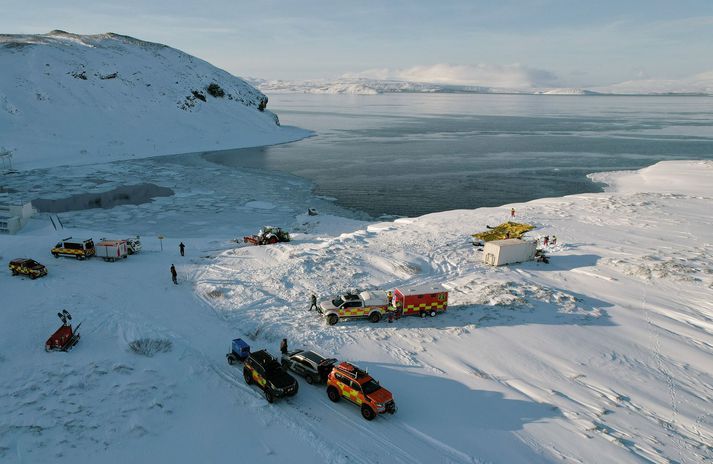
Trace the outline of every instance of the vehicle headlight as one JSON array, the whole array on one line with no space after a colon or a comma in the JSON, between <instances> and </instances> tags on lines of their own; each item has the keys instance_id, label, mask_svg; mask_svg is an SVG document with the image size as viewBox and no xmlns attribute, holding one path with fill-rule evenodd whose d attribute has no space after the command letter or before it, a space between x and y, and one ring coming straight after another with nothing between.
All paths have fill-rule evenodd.
<instances>
[{"instance_id":1,"label":"vehicle headlight","mask_svg":"<svg viewBox=\"0 0 713 464\"><path fill-rule=\"evenodd\" d=\"M376 406L379 408L384 408L385 406L385 404L383 403L376 403Z\"/></svg>"}]
</instances>

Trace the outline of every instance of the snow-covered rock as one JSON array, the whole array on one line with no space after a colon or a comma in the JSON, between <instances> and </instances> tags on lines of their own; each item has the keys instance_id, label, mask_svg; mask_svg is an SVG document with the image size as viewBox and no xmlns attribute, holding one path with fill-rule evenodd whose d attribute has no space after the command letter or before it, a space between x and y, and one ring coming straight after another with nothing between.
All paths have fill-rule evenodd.
<instances>
[{"instance_id":1,"label":"snow-covered rock","mask_svg":"<svg viewBox=\"0 0 713 464\"><path fill-rule=\"evenodd\" d=\"M0 145L14 153L15 167L20 169L63 164L89 163L173 153L244 147L286 142L306 136L308 132L293 128L279 126L277 116L265 109L268 99L264 94L242 80L197 58L167 46L116 34L81 35L54 31L41 35L0 35Z\"/></svg>"}]
</instances>

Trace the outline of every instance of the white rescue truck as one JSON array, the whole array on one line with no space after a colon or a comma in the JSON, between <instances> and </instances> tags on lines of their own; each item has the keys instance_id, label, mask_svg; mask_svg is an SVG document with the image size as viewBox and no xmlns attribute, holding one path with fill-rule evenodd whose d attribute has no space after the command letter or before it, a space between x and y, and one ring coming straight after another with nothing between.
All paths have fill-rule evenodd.
<instances>
[{"instance_id":1,"label":"white rescue truck","mask_svg":"<svg viewBox=\"0 0 713 464\"><path fill-rule=\"evenodd\" d=\"M363 291L359 293L348 293L334 297L333 299L321 301L317 306L319 312L325 316L328 324L333 325L343 318L367 318L372 322L379 322L388 309L388 302L386 293L382 291L373 292Z\"/></svg>"}]
</instances>

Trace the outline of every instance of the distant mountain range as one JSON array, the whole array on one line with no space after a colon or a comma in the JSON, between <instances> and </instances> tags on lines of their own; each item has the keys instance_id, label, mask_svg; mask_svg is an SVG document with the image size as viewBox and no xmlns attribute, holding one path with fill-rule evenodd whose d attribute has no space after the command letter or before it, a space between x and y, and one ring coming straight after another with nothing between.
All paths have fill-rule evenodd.
<instances>
[{"instance_id":1,"label":"distant mountain range","mask_svg":"<svg viewBox=\"0 0 713 464\"><path fill-rule=\"evenodd\" d=\"M625 95L677 95L708 96L713 95L713 73L707 73L688 80L649 80L631 81L619 84L588 89L578 88L508 88L466 85L460 85L360 78L339 78L332 80L307 80L303 81L271 80L256 78L245 78L245 80L263 92L268 93L350 94L359 95L371 95L391 93L454 93L499 94L546 95L579 96Z\"/></svg>"}]
</instances>

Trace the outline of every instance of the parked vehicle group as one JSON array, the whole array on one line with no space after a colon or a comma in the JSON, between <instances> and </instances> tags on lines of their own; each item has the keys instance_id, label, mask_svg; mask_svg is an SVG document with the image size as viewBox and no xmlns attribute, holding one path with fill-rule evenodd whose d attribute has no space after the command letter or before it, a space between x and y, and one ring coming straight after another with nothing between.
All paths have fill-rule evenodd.
<instances>
[{"instance_id":1,"label":"parked vehicle group","mask_svg":"<svg viewBox=\"0 0 713 464\"><path fill-rule=\"evenodd\" d=\"M277 398L296 396L299 390L298 381L289 373L292 372L304 378L308 384L317 386L326 384L325 392L330 401L337 402L344 399L358 406L364 419L371 421L382 413L394 414L397 410L393 395L365 371L348 362L340 362L335 358L328 358L314 351L300 349L291 351L287 350L286 339L281 342L282 358L280 362L264 349L254 352L250 352L250 347L244 340L237 338L232 341L230 350L226 355L227 361L231 366L243 361L243 376L246 384L258 387L263 393L267 401L273 403Z\"/></svg>"}]
</instances>

